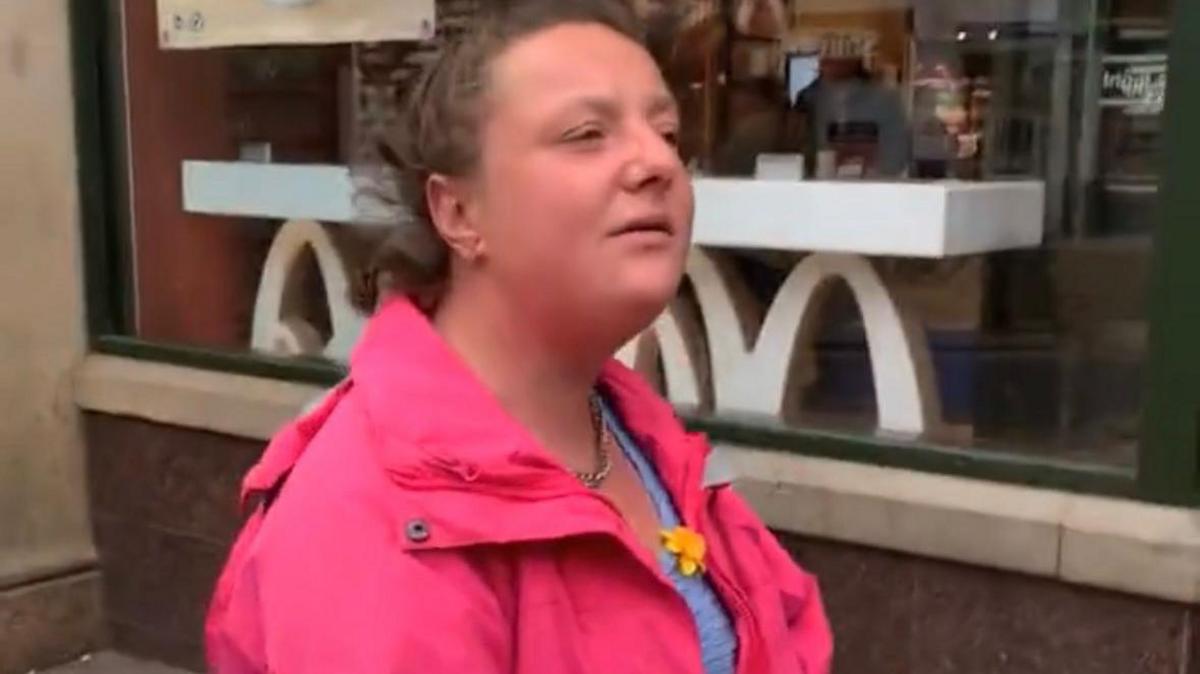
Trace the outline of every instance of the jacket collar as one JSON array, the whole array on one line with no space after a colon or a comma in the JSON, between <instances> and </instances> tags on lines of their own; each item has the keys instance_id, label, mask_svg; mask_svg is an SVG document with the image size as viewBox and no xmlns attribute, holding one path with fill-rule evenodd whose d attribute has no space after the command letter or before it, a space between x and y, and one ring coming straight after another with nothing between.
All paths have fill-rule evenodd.
<instances>
[{"instance_id":1,"label":"jacket collar","mask_svg":"<svg viewBox=\"0 0 1200 674\"><path fill-rule=\"evenodd\" d=\"M425 315L406 299L396 298L383 305L370 322L351 359L351 382L364 401L366 414L375 437L380 463L396 482L414 491L439 492L439 498L422 499L436 514L451 518L461 514L461 509L448 505L470 496L512 504L588 493L573 476L512 417L435 331ZM685 432L671 407L638 376L614 360L603 368L598 385L642 450L653 460L662 480L687 520L698 501L707 443Z\"/></svg>"}]
</instances>

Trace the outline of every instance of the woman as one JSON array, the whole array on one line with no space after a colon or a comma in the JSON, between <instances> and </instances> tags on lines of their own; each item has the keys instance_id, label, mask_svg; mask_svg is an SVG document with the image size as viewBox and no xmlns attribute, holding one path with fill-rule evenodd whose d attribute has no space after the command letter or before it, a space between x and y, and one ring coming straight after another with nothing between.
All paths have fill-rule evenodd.
<instances>
[{"instance_id":1,"label":"woman","mask_svg":"<svg viewBox=\"0 0 1200 674\"><path fill-rule=\"evenodd\" d=\"M702 486L707 444L683 431L669 406L637 376L610 360L612 352L651 322L677 291L689 242L693 202L689 181L673 145L680 124L668 88L639 39L635 21L619 0L516 1L439 56L416 87L394 157L416 222L395 254L425 264L425 288L401 287L376 312L352 358L350 376L320 406L281 431L245 480L245 493L263 499L235 545L211 608L206 636L213 670L222 673L544 673L597 672L825 674L832 645L817 590L728 485Z\"/></svg>"}]
</instances>

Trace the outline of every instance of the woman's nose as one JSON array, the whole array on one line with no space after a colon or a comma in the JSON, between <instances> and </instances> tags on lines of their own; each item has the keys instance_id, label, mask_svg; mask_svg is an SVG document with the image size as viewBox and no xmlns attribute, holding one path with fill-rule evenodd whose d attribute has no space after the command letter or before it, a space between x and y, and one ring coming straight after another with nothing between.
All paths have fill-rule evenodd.
<instances>
[{"instance_id":1,"label":"woman's nose","mask_svg":"<svg viewBox=\"0 0 1200 674\"><path fill-rule=\"evenodd\" d=\"M655 129L648 128L638 131L633 142L629 159L625 164L624 175L627 188L631 189L662 188L670 185L681 170L681 163L676 146Z\"/></svg>"}]
</instances>

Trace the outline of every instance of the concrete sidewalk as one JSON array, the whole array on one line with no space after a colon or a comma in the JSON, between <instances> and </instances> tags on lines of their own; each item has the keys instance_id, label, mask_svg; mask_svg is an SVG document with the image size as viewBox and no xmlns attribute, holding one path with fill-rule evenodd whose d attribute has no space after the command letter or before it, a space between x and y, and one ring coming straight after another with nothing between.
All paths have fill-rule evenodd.
<instances>
[{"instance_id":1,"label":"concrete sidewalk","mask_svg":"<svg viewBox=\"0 0 1200 674\"><path fill-rule=\"evenodd\" d=\"M45 670L38 670L38 674L191 674L183 670L158 663L141 660L110 652L104 652L86 656L74 662Z\"/></svg>"}]
</instances>

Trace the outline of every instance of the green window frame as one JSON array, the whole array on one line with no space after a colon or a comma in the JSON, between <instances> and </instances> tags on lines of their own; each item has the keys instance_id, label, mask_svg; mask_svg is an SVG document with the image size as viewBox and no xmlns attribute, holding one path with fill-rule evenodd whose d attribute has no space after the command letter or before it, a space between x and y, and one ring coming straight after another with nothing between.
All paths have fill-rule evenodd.
<instances>
[{"instance_id":1,"label":"green window frame","mask_svg":"<svg viewBox=\"0 0 1200 674\"><path fill-rule=\"evenodd\" d=\"M688 425L718 441L924 471L1176 505L1200 505L1200 300L1200 192L1190 182L1200 169L1200 79L1187 75L1200 70L1200 3L1175 0L1170 40L1168 81L1161 195L1155 233L1148 304L1150 333L1141 440L1137 469L1080 465L1029 456L894 440L885 437L757 425L720 418L686 418ZM329 386L344 376L343 367L318 359L287 359L154 343L131 337L130 247L123 130L120 124L120 59L114 39L113 1L70 0L78 161L88 325L93 352Z\"/></svg>"}]
</instances>

